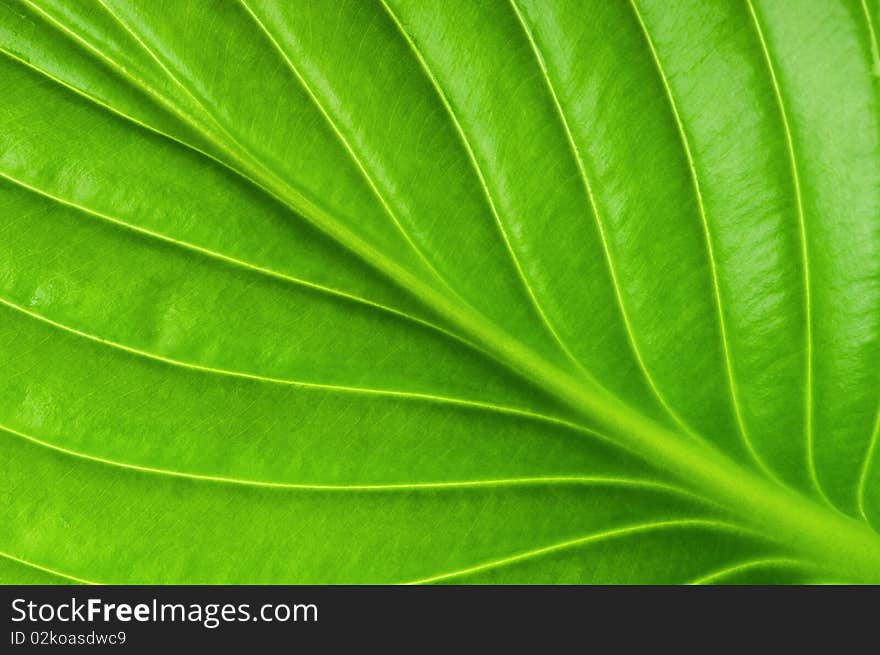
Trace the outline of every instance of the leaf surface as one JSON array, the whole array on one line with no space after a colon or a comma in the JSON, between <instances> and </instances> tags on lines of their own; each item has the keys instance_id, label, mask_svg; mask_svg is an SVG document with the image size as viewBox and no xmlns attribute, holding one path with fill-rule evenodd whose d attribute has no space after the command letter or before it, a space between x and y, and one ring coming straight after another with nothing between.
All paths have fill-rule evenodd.
<instances>
[{"instance_id":1,"label":"leaf surface","mask_svg":"<svg viewBox=\"0 0 880 655\"><path fill-rule=\"evenodd\" d=\"M11 0L0 5L0 455L3 465L0 582L142 583L744 583L880 582L880 97L877 2L868 0L620 2L347 0L331 3Z\"/></svg>"}]
</instances>

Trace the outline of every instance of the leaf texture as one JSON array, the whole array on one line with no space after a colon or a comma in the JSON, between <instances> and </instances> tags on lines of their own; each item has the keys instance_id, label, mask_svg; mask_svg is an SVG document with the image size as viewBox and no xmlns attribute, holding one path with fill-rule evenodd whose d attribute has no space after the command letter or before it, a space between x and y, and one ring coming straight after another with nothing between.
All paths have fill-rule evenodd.
<instances>
[{"instance_id":1,"label":"leaf texture","mask_svg":"<svg viewBox=\"0 0 880 655\"><path fill-rule=\"evenodd\" d=\"M627 0L357 1L7 0L0 4L0 454L2 477L0 581L8 583L767 583L880 582L880 8L875 0Z\"/></svg>"}]
</instances>

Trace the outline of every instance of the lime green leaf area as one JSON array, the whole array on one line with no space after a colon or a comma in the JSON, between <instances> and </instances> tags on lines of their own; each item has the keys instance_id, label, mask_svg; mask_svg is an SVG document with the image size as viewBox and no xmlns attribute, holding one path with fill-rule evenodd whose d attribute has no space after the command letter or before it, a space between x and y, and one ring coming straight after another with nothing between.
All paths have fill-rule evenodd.
<instances>
[{"instance_id":1,"label":"lime green leaf area","mask_svg":"<svg viewBox=\"0 0 880 655\"><path fill-rule=\"evenodd\" d=\"M0 14L0 583L880 583L880 5L877 0L291 0L3 0Z\"/></svg>"}]
</instances>

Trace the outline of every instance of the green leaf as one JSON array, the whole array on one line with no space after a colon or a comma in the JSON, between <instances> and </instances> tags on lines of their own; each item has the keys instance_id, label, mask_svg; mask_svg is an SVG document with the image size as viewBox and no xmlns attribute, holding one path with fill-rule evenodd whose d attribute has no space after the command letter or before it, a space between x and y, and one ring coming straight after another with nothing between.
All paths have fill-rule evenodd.
<instances>
[{"instance_id":1,"label":"green leaf","mask_svg":"<svg viewBox=\"0 0 880 655\"><path fill-rule=\"evenodd\" d=\"M0 581L135 583L493 583L880 582L880 142L880 21L877 0L619 0L465 0L225 1L12 0L0 4L0 448Z\"/></svg>"}]
</instances>

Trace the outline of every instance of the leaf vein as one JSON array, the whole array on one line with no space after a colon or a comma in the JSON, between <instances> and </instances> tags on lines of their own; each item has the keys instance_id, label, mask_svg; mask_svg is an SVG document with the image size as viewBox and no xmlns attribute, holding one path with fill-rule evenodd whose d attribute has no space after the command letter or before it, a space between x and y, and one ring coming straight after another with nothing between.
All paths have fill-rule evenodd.
<instances>
[{"instance_id":1,"label":"leaf vein","mask_svg":"<svg viewBox=\"0 0 880 655\"><path fill-rule=\"evenodd\" d=\"M780 567L804 567L805 563L799 560L788 558L775 558L765 557L745 561L740 563L719 569L684 584L693 585L701 585L713 583L722 578L731 574L765 566Z\"/></svg>"},{"instance_id":2,"label":"leaf vein","mask_svg":"<svg viewBox=\"0 0 880 655\"><path fill-rule=\"evenodd\" d=\"M694 435L693 431L669 403L658 387L645 362L637 341L624 300L605 229L591 183L587 174L585 164L573 136L566 116L551 79L541 51L530 29L515 0L508 0L529 42L549 93L552 99L578 170L598 232L613 289L629 343L641 372L655 397L670 417L687 433Z\"/></svg>"},{"instance_id":3,"label":"leaf vein","mask_svg":"<svg viewBox=\"0 0 880 655\"><path fill-rule=\"evenodd\" d=\"M272 489L311 491L405 491L486 488L513 486L548 486L561 485L584 486L606 486L645 489L669 493L706 503L705 499L692 492L673 485L646 479L605 476L555 475L465 480L419 482L343 484L321 483L292 483L238 478L229 476L204 474L140 465L73 450L33 436L0 423L0 430L13 438L19 438L38 446L72 457L108 466L141 473L213 483Z\"/></svg>"},{"instance_id":4,"label":"leaf vein","mask_svg":"<svg viewBox=\"0 0 880 655\"><path fill-rule=\"evenodd\" d=\"M511 261L536 313L544 327L568 359L578 371L591 378L592 374L587 371L560 336L547 315L534 291L516 254L501 218L485 176L468 137L449 99L416 43L403 24L385 0L378 0L407 44L418 62L423 73L434 89L464 148L482 191Z\"/></svg>"},{"instance_id":5,"label":"leaf vein","mask_svg":"<svg viewBox=\"0 0 880 655\"><path fill-rule=\"evenodd\" d=\"M644 36L668 101L687 162L703 234L711 276L714 306L718 322L726 375L735 419L746 450L760 469L773 479L778 479L774 472L769 468L754 447L743 415L736 380L734 374L729 338L722 301L715 252L701 188L692 151L673 92L652 38L635 0L629 1Z\"/></svg>"},{"instance_id":6,"label":"leaf vein","mask_svg":"<svg viewBox=\"0 0 880 655\"><path fill-rule=\"evenodd\" d=\"M519 553L466 568L434 575L405 583L410 585L423 584L432 584L441 581L507 566L526 560L537 558L590 543L657 530L693 527L715 528L752 536L758 536L752 532L734 524L716 520L704 519L676 519L641 523L600 532L557 543L540 548Z\"/></svg>"},{"instance_id":7,"label":"leaf vein","mask_svg":"<svg viewBox=\"0 0 880 655\"><path fill-rule=\"evenodd\" d=\"M436 324L403 311L336 288L326 286L264 267L185 241L136 225L58 196L0 170L0 177L22 188L48 199L119 227L207 257L225 264L316 291L340 299L352 302L385 312L440 333L453 340L463 344L482 353L482 349L468 340Z\"/></svg>"},{"instance_id":8,"label":"leaf vein","mask_svg":"<svg viewBox=\"0 0 880 655\"><path fill-rule=\"evenodd\" d=\"M0 556L21 565L31 568L78 583L88 585L97 585L102 583L87 580L41 565L32 562L18 557L6 552L0 551Z\"/></svg>"},{"instance_id":9,"label":"leaf vein","mask_svg":"<svg viewBox=\"0 0 880 655\"><path fill-rule=\"evenodd\" d=\"M4 306L58 329L95 343L164 364L208 374L250 380L257 382L340 393L347 393L444 404L526 418L552 424L596 437L623 448L618 442L588 427L560 418L523 409L487 402L416 392L330 384L266 376L245 372L222 369L179 360L130 346L85 332L27 309L5 298L0 297L0 306Z\"/></svg>"},{"instance_id":10,"label":"leaf vein","mask_svg":"<svg viewBox=\"0 0 880 655\"><path fill-rule=\"evenodd\" d=\"M276 38L245 0L239 0L240 4L272 46L273 50L279 55L300 85L341 144L348 156L355 165L384 210L408 245L437 280L457 297L458 294L434 266L405 229L394 211L365 165L354 149L349 141L305 78Z\"/></svg>"},{"instance_id":11,"label":"leaf vein","mask_svg":"<svg viewBox=\"0 0 880 655\"><path fill-rule=\"evenodd\" d=\"M813 326L811 292L811 278L805 216L799 171L792 132L785 103L768 44L752 1L746 0L758 40L760 44L777 104L786 144L794 191L799 231L804 282L805 326L805 432L807 468L812 483L824 502L833 505L823 490L815 465L813 423Z\"/></svg>"}]
</instances>

